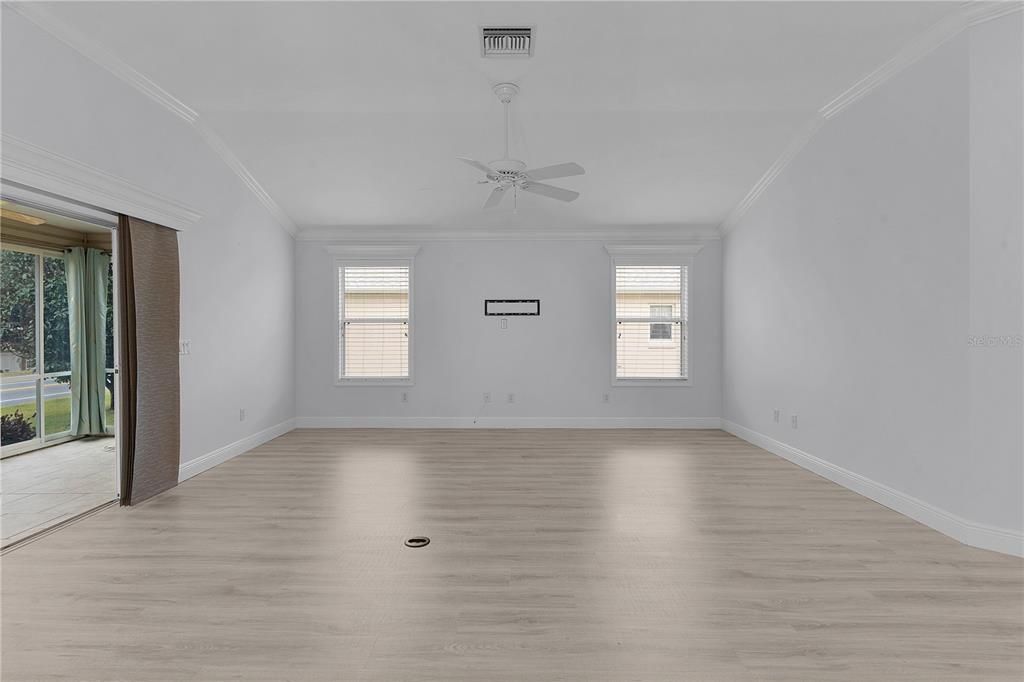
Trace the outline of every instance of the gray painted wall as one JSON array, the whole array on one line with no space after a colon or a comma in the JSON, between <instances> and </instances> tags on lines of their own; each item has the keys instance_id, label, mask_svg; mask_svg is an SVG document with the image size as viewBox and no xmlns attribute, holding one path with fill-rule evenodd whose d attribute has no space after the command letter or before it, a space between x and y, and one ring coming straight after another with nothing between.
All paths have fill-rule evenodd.
<instances>
[{"instance_id":1,"label":"gray painted wall","mask_svg":"<svg viewBox=\"0 0 1024 682\"><path fill-rule=\"evenodd\" d=\"M711 240L695 258L690 277L692 386L665 387L611 387L612 351L611 264L602 241L467 241L424 241L414 265L414 387L336 386L334 381L335 257L320 243L297 243L297 413L302 424L305 418L375 418L377 423L407 423L468 426L481 409L483 392L491 392L493 402L485 407L481 423L556 425L566 420L599 419L606 425L679 425L692 418L719 418L721 401L720 382L721 251L719 241ZM541 298L541 317L509 318L509 329L498 329L498 318L482 315L485 298ZM509 392L516 394L515 404L505 402ZM401 403L401 392L408 392L408 403Z\"/></svg>"},{"instance_id":2,"label":"gray painted wall","mask_svg":"<svg viewBox=\"0 0 1024 682\"><path fill-rule=\"evenodd\" d=\"M179 236L181 268L181 336L191 340L191 355L181 356L181 460L183 464L294 417L293 336L294 240L271 217L250 191L188 124L8 8L3 8L3 132L120 177L149 190L196 208L204 217ZM246 421L239 421L239 408L246 408Z\"/></svg>"},{"instance_id":3,"label":"gray painted wall","mask_svg":"<svg viewBox=\"0 0 1024 682\"><path fill-rule=\"evenodd\" d=\"M1022 527L1022 405L1021 200L1021 18L1012 16L976 26L952 40L826 123L724 239L723 418L970 521L1019 533ZM970 342L974 336L1011 337L1010 344L979 347ZM775 408L783 410L780 424L772 419ZM789 424L792 414L800 415L797 430Z\"/></svg>"}]
</instances>

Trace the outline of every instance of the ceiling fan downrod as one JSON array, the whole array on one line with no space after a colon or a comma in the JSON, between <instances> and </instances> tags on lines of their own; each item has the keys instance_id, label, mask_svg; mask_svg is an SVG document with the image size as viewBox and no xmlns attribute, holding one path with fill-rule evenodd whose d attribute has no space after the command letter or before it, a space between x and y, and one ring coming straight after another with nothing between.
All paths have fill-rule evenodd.
<instances>
[{"instance_id":1,"label":"ceiling fan downrod","mask_svg":"<svg viewBox=\"0 0 1024 682\"><path fill-rule=\"evenodd\" d=\"M510 159L510 106L513 99L519 92L519 87L513 83L500 83L494 86L493 90L504 106L505 124L505 138L504 159Z\"/></svg>"},{"instance_id":2,"label":"ceiling fan downrod","mask_svg":"<svg viewBox=\"0 0 1024 682\"><path fill-rule=\"evenodd\" d=\"M504 106L505 130L505 138L504 155L499 161L507 163L492 162L492 166L501 170L512 171L520 171L525 169L525 163L510 158L511 102L519 92L519 87L513 83L499 83L493 87L493 91Z\"/></svg>"}]
</instances>

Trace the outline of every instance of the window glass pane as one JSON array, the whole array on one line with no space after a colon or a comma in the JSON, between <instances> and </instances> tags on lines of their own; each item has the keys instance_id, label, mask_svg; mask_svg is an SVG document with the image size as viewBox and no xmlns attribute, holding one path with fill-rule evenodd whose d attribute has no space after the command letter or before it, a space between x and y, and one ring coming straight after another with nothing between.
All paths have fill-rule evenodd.
<instances>
[{"instance_id":1,"label":"window glass pane","mask_svg":"<svg viewBox=\"0 0 1024 682\"><path fill-rule=\"evenodd\" d=\"M682 266L616 266L616 316L620 318L645 318L651 315L652 305L669 306L679 306L680 299Z\"/></svg>"},{"instance_id":2,"label":"window glass pane","mask_svg":"<svg viewBox=\"0 0 1024 682\"><path fill-rule=\"evenodd\" d=\"M401 378L409 376L409 268L405 266L384 266L380 267L344 267L339 270L339 293L341 321L339 353L341 376L348 378Z\"/></svg>"},{"instance_id":3,"label":"window glass pane","mask_svg":"<svg viewBox=\"0 0 1024 682\"><path fill-rule=\"evenodd\" d=\"M643 322L617 322L617 376L624 378L677 378L681 376L681 358L680 335L673 332L663 340L656 340L653 344L650 337L652 327L659 326ZM677 327L678 323L670 323L669 327Z\"/></svg>"},{"instance_id":4,"label":"window glass pane","mask_svg":"<svg viewBox=\"0 0 1024 682\"><path fill-rule=\"evenodd\" d=\"M44 372L70 371L70 347L69 316L64 258L52 257L43 257L43 290L44 294L43 319L44 341Z\"/></svg>"},{"instance_id":5,"label":"window glass pane","mask_svg":"<svg viewBox=\"0 0 1024 682\"><path fill-rule=\"evenodd\" d=\"M672 325L664 323L650 324L650 340L670 340L672 337Z\"/></svg>"},{"instance_id":6,"label":"window glass pane","mask_svg":"<svg viewBox=\"0 0 1024 682\"><path fill-rule=\"evenodd\" d=\"M114 431L115 427L114 396L114 373L107 371L106 376L105 407L104 426L106 431L110 432Z\"/></svg>"},{"instance_id":7,"label":"window glass pane","mask_svg":"<svg viewBox=\"0 0 1024 682\"><path fill-rule=\"evenodd\" d=\"M36 435L36 419L37 407L36 403L37 385L36 379L5 374L0 377L0 394L2 398L0 406L0 445L8 445L33 439Z\"/></svg>"},{"instance_id":8,"label":"window glass pane","mask_svg":"<svg viewBox=\"0 0 1024 682\"><path fill-rule=\"evenodd\" d=\"M650 340L668 340L672 338L672 324L659 323L650 325ZM650 307L650 314L653 319L671 319L673 316L673 310L674 306L670 304L652 304Z\"/></svg>"},{"instance_id":9,"label":"window glass pane","mask_svg":"<svg viewBox=\"0 0 1024 682\"><path fill-rule=\"evenodd\" d=\"M343 286L345 319L390 318L409 318L409 271L407 267L346 267L344 271L344 279Z\"/></svg>"},{"instance_id":10,"label":"window glass pane","mask_svg":"<svg viewBox=\"0 0 1024 682\"><path fill-rule=\"evenodd\" d=\"M69 432L71 427L71 410L70 377L53 377L45 379L43 383L43 393L45 404L44 412L45 416L44 434L48 437Z\"/></svg>"},{"instance_id":11,"label":"window glass pane","mask_svg":"<svg viewBox=\"0 0 1024 682\"><path fill-rule=\"evenodd\" d=\"M398 378L408 376L408 324L401 322L350 322L345 324L344 333L344 377L367 377Z\"/></svg>"},{"instance_id":12,"label":"window glass pane","mask_svg":"<svg viewBox=\"0 0 1024 682\"><path fill-rule=\"evenodd\" d=\"M2 249L0 253L0 372L8 375L32 373L36 370L36 308L35 255Z\"/></svg>"},{"instance_id":13,"label":"window glass pane","mask_svg":"<svg viewBox=\"0 0 1024 682\"><path fill-rule=\"evenodd\" d=\"M672 319L673 313L674 306L671 304L652 304L650 307L650 313L652 318Z\"/></svg>"}]
</instances>

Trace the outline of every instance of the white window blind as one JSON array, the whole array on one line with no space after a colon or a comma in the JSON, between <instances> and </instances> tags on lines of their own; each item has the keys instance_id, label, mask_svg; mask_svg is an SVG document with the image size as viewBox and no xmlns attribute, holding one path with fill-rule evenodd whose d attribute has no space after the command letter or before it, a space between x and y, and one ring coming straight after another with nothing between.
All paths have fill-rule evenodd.
<instances>
[{"instance_id":1,"label":"white window blind","mask_svg":"<svg viewBox=\"0 0 1024 682\"><path fill-rule=\"evenodd\" d=\"M409 377L410 287L409 266L346 266L338 267L339 305L339 379L401 379Z\"/></svg>"},{"instance_id":2,"label":"white window blind","mask_svg":"<svg viewBox=\"0 0 1024 682\"><path fill-rule=\"evenodd\" d=\"M616 379L684 379L688 377L687 356L688 318L687 267L682 265L615 265Z\"/></svg>"}]
</instances>

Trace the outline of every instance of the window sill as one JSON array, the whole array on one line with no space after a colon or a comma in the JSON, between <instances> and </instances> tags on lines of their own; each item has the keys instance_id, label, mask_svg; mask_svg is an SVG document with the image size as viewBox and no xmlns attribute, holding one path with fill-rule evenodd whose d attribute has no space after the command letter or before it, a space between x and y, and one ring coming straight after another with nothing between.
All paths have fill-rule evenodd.
<instances>
[{"instance_id":1,"label":"window sill","mask_svg":"<svg viewBox=\"0 0 1024 682\"><path fill-rule=\"evenodd\" d=\"M415 382L410 378L398 378L394 379L380 378L342 378L335 380L334 385L338 387L372 386L375 387L406 387L413 386Z\"/></svg>"},{"instance_id":2,"label":"window sill","mask_svg":"<svg viewBox=\"0 0 1024 682\"><path fill-rule=\"evenodd\" d=\"M688 378L666 378L662 379L656 378L638 378L634 379L624 378L616 378L612 380L612 386L623 387L687 387L692 386L692 381Z\"/></svg>"}]
</instances>

